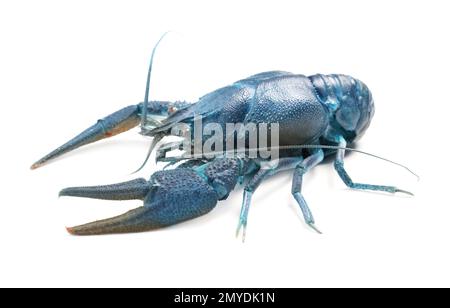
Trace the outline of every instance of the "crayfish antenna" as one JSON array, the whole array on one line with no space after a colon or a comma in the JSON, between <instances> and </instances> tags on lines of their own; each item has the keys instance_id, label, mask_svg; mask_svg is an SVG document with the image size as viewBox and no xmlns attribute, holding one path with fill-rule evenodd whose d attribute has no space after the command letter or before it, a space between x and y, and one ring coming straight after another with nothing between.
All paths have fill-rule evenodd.
<instances>
[{"instance_id":1,"label":"crayfish antenna","mask_svg":"<svg viewBox=\"0 0 450 308\"><path fill-rule=\"evenodd\" d=\"M131 173L133 174L139 172L146 164L151 154L158 143L160 141L161 141L164 136L160 134L156 135L155 135L150 146L144 161L138 169Z\"/></svg>"},{"instance_id":2,"label":"crayfish antenna","mask_svg":"<svg viewBox=\"0 0 450 308\"><path fill-rule=\"evenodd\" d=\"M143 104L143 108L141 116L141 133L145 135L146 133L147 110L149 107L149 98L150 84L153 62L154 56L157 48L160 43L163 39L170 31L167 31L161 36L155 45L152 50L149 67L147 75L145 95ZM156 135L153 139L146 157L144 161L140 167L135 171L132 174L136 173L144 167L157 143L162 139L162 136Z\"/></svg>"},{"instance_id":3,"label":"crayfish antenna","mask_svg":"<svg viewBox=\"0 0 450 308\"><path fill-rule=\"evenodd\" d=\"M163 39L170 31L167 31L161 36L153 48L150 60L146 83L146 89L145 93L144 102L143 101L144 106L143 111L141 117L141 128L144 133L145 130L146 123L147 117L147 110L149 102L148 103L149 96L150 84L152 69L154 56L157 48L160 43Z\"/></svg>"}]
</instances>

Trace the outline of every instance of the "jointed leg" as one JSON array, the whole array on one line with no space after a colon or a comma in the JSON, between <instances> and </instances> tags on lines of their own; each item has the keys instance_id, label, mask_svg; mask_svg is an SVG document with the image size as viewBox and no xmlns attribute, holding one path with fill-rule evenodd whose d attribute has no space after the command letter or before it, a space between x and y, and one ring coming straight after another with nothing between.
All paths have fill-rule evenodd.
<instances>
[{"instance_id":1,"label":"jointed leg","mask_svg":"<svg viewBox=\"0 0 450 308\"><path fill-rule=\"evenodd\" d=\"M294 173L291 192L300 207L306 223L313 229L317 232L321 234L321 232L316 228L314 224L315 222L312 214L304 198L301 193L302 180L305 173L318 164L323 160L324 156L323 150L319 149L315 153L308 157L296 166Z\"/></svg>"},{"instance_id":2,"label":"jointed leg","mask_svg":"<svg viewBox=\"0 0 450 308\"><path fill-rule=\"evenodd\" d=\"M242 238L243 243L245 241L247 222L247 220L251 199L253 193L260 184L266 177L270 175L272 170L268 169L260 169L251 180L247 184L244 190L243 201L240 214L238 225L236 232L236 236L238 236L242 226L243 231Z\"/></svg>"},{"instance_id":3,"label":"jointed leg","mask_svg":"<svg viewBox=\"0 0 450 308\"><path fill-rule=\"evenodd\" d=\"M354 183L346 171L344 167L344 163L343 159L344 159L345 149L339 149L337 153L336 159L334 163L334 166L337 172L345 184L350 188L356 189L367 190L381 191L393 193L400 192L408 194L413 196L413 194L407 191L391 186L376 185L360 183ZM346 141L342 136L338 136L339 144L340 147L346 147Z\"/></svg>"},{"instance_id":4,"label":"jointed leg","mask_svg":"<svg viewBox=\"0 0 450 308\"><path fill-rule=\"evenodd\" d=\"M236 233L237 237L242 227L243 232L242 237L242 241L245 241L247 221L251 200L251 198L254 192L264 179L271 175L283 170L291 169L299 163L303 159L300 157L295 157L293 158L284 158L279 160L277 165L273 167L262 168L258 170L251 180L247 183L244 189L243 201L240 214L239 221Z\"/></svg>"}]
</instances>

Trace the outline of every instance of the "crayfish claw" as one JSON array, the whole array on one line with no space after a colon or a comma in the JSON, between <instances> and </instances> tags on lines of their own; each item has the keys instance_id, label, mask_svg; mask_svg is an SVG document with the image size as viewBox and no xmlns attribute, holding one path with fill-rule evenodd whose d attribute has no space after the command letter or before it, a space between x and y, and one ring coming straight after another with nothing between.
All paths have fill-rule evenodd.
<instances>
[{"instance_id":1,"label":"crayfish claw","mask_svg":"<svg viewBox=\"0 0 450 308\"><path fill-rule=\"evenodd\" d=\"M152 219L151 218L151 212L148 208L140 207L129 211L121 215L114 217L85 224L72 227L66 227L66 230L73 235L94 235L118 233L139 232L148 231L162 227L162 224Z\"/></svg>"},{"instance_id":2,"label":"crayfish claw","mask_svg":"<svg viewBox=\"0 0 450 308\"><path fill-rule=\"evenodd\" d=\"M218 195L210 185L195 171L189 168L181 168L171 170L159 171L153 174L149 182L139 179L121 183L101 186L68 188L61 191L60 195L96 198L114 200L143 199L144 205L118 216L81 225L67 228L68 233L75 235L93 235L117 233L139 232L152 230L176 224L206 214L216 206L218 199Z\"/></svg>"},{"instance_id":3,"label":"crayfish claw","mask_svg":"<svg viewBox=\"0 0 450 308\"><path fill-rule=\"evenodd\" d=\"M80 197L100 199L109 200L130 200L139 199L143 200L147 194L150 188L149 182L142 178L138 178L130 181L115 184L94 186L72 187L64 188L59 192L59 196L65 196Z\"/></svg>"},{"instance_id":4,"label":"crayfish claw","mask_svg":"<svg viewBox=\"0 0 450 308\"><path fill-rule=\"evenodd\" d=\"M138 125L140 121L139 115L140 105L131 105L115 112L108 116L97 121L97 123L86 129L75 137L35 162L31 167L32 170L40 167L52 160L60 156L84 145L122 133Z\"/></svg>"}]
</instances>

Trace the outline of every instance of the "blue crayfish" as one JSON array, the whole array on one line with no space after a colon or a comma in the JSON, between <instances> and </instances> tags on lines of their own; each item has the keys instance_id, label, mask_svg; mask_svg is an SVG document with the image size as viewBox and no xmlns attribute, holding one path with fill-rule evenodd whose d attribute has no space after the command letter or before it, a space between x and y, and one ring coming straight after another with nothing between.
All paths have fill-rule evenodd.
<instances>
[{"instance_id":1,"label":"blue crayfish","mask_svg":"<svg viewBox=\"0 0 450 308\"><path fill-rule=\"evenodd\" d=\"M307 224L317 231L313 216L301 192L303 175L330 155L334 155L334 166L339 176L347 186L354 189L410 193L392 186L354 183L344 168L344 154L346 150L359 151L347 147L362 136L368 127L374 114L374 105L371 92L363 82L346 75L322 75L304 76L281 71L270 71L251 76L214 91L202 97L194 104L183 102L147 101L151 68L150 64L146 95L143 103L126 107L104 118L69 141L33 164L31 168L35 169L52 159L76 148L123 132L141 124L142 134L153 137L150 153L156 149L156 144L162 144L157 151L157 160L169 162L174 168L155 172L148 180L141 178L117 184L87 187L72 187L63 189L59 195L115 200L142 199L144 205L119 216L68 228L69 233L77 235L87 235L146 231L171 225L203 215L212 210L219 200L224 200L239 182L246 181L237 234L242 230L244 238L252 195L264 179L280 171L293 169L292 194L299 206ZM181 156L169 157L166 152L175 147L191 153L190 144L183 142L163 142L164 137L172 135L174 126L184 124L189 134L193 134L195 117L201 117L203 127L209 123L217 123L224 127L226 123L277 123L279 131L279 158L269 161L260 157L250 158L246 155L185 158ZM238 138L247 138L245 134L234 134Z\"/></svg>"}]
</instances>

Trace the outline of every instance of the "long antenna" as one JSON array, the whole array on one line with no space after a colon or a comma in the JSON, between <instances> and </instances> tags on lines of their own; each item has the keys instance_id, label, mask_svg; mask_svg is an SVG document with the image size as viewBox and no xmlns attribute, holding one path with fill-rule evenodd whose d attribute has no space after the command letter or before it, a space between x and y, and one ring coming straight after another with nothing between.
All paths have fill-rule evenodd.
<instances>
[{"instance_id":1,"label":"long antenna","mask_svg":"<svg viewBox=\"0 0 450 308\"><path fill-rule=\"evenodd\" d=\"M145 125L147 114L148 102L150 86L151 75L154 56L156 50L158 46L162 40L170 31L166 31L160 38L155 45L152 51L149 67L148 72L146 84L146 88L144 100L142 113L141 118L141 132L143 132Z\"/></svg>"},{"instance_id":2,"label":"long antenna","mask_svg":"<svg viewBox=\"0 0 450 308\"><path fill-rule=\"evenodd\" d=\"M181 157L196 158L200 158L207 154L215 154L213 153L221 154L225 154L229 153L230 154L245 153L246 151L263 150L280 149L278 150L299 149L330 149L351 151L359 153L379 159L398 166L406 170L417 178L417 180L421 180L420 179L419 175L414 172L406 166L402 164L388 159L374 154L353 148L343 147L339 146L325 145L303 144L305 145L291 145L271 147L265 147L253 149L243 149L213 152L206 152L198 154L188 154Z\"/></svg>"},{"instance_id":3,"label":"long antenna","mask_svg":"<svg viewBox=\"0 0 450 308\"><path fill-rule=\"evenodd\" d=\"M167 31L161 36L153 48L152 51L147 77L145 95L143 104L143 108L141 116L141 133L144 133L147 116L147 110L149 106L149 101L148 103L151 76L153 61L156 50L162 39L171 31ZM147 162L149 158L151 153L158 142L162 139L161 136L155 136L151 144L148 152L146 156L142 165L135 171L133 173L140 171L144 167Z\"/></svg>"}]
</instances>

